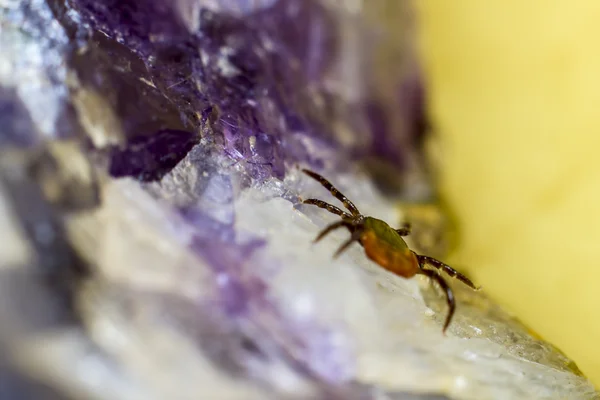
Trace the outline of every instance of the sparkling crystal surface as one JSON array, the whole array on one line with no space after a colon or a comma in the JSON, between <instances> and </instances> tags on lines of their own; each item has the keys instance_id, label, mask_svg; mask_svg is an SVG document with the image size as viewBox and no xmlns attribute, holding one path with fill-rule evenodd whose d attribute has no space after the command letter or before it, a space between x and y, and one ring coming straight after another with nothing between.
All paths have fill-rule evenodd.
<instances>
[{"instance_id":1,"label":"sparkling crystal surface","mask_svg":"<svg viewBox=\"0 0 600 400\"><path fill-rule=\"evenodd\" d=\"M24 392L22 381L40 382L49 396L84 399L501 399L597 399L598 395L569 359L504 312L483 294L455 286L459 311L446 337L440 331L446 305L434 289L421 279L405 280L388 274L367 259L357 244L336 261L331 256L345 236L339 231L315 245L311 243L318 230L334 220L330 214L301 204L303 197L330 199L328 192L298 171L300 166L320 170L366 213L399 225L401 215L372 179L382 170L393 171L406 196L418 197L428 192L418 180L420 145L427 126L424 111L425 86L412 59L406 66L391 56L382 69L372 59L395 49L411 55L385 18L375 12L393 3L316 0L210 1L206 0L142 1L0 1L0 232L0 347L5 355L12 397ZM403 8L393 7L399 19Z\"/></svg>"}]
</instances>

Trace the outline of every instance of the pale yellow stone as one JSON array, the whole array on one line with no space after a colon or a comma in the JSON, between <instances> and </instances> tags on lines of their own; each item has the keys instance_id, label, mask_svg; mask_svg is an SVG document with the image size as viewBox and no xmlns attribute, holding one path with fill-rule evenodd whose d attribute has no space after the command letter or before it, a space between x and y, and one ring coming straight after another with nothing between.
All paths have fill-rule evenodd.
<instances>
[{"instance_id":1,"label":"pale yellow stone","mask_svg":"<svg viewBox=\"0 0 600 400\"><path fill-rule=\"evenodd\" d=\"M420 41L431 102L430 111L439 133L437 146L442 150L443 160L440 165L441 189L460 219L461 243L454 260L472 266L472 274L485 289L512 310L536 331L566 352L596 384L600 384L600 183L600 4L597 0L560 1L526 0L483 1L479 0L417 1L420 21Z\"/></svg>"}]
</instances>

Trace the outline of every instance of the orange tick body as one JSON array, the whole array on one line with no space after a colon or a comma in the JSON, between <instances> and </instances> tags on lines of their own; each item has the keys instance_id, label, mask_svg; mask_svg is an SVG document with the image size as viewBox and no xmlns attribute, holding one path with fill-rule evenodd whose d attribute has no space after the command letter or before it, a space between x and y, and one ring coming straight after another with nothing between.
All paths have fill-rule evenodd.
<instances>
[{"instance_id":1,"label":"orange tick body","mask_svg":"<svg viewBox=\"0 0 600 400\"><path fill-rule=\"evenodd\" d=\"M315 205L341 217L340 221L334 222L321 231L315 240L315 243L334 230L345 226L350 232L352 236L341 245L335 255L336 258L356 240L364 247L367 257L385 269L404 278L410 278L417 274L423 274L438 283L445 293L449 310L443 329L444 333L450 323L456 307L453 291L437 270L442 270L449 275L458 279L475 290L478 290L469 279L449 266L433 258L417 254L408 247L402 236L410 235L410 227L407 223L401 229L395 229L382 220L362 215L354 204L349 200L327 180L319 174L305 169L304 173L318 181L338 199L349 212L344 211L337 207L317 199L307 199L302 203ZM428 265L436 269L428 269Z\"/></svg>"},{"instance_id":2,"label":"orange tick body","mask_svg":"<svg viewBox=\"0 0 600 400\"><path fill-rule=\"evenodd\" d=\"M367 256L382 267L391 272L397 275L405 278L409 278L417 274L419 270L419 265L416 255L408 247L406 243L399 234L383 221L370 217L364 217L364 228L360 236L359 241L364 248Z\"/></svg>"}]
</instances>

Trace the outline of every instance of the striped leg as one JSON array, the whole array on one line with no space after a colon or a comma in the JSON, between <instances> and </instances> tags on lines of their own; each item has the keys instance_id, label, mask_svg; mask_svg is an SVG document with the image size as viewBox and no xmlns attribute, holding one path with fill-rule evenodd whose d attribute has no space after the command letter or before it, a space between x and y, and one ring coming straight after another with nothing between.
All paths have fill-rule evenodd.
<instances>
[{"instance_id":1,"label":"striped leg","mask_svg":"<svg viewBox=\"0 0 600 400\"><path fill-rule=\"evenodd\" d=\"M445 333L451 321L455 311L456 305L454 295L452 290L445 280L433 270L421 269L419 273L429 277L431 279L438 283L446 295L446 299L449 310L443 328L443 332Z\"/></svg>"},{"instance_id":2,"label":"striped leg","mask_svg":"<svg viewBox=\"0 0 600 400\"><path fill-rule=\"evenodd\" d=\"M319 241L323 238L328 234L337 229L341 227L347 227L352 233L352 229L353 225L350 223L346 221L342 220L331 224L324 228L315 239L314 242L315 243Z\"/></svg>"},{"instance_id":3,"label":"striped leg","mask_svg":"<svg viewBox=\"0 0 600 400\"><path fill-rule=\"evenodd\" d=\"M351 237L340 246L334 255L334 259L339 257L353 242L358 241L360 236L357 231L354 231Z\"/></svg>"},{"instance_id":4,"label":"striped leg","mask_svg":"<svg viewBox=\"0 0 600 400\"><path fill-rule=\"evenodd\" d=\"M475 286L473 282L465 276L451 267L434 258L428 256L418 255L417 256L420 265L426 264L442 270L452 277L456 278L468 286L475 290L479 290L480 288Z\"/></svg>"},{"instance_id":5,"label":"striped leg","mask_svg":"<svg viewBox=\"0 0 600 400\"><path fill-rule=\"evenodd\" d=\"M330 193L343 203L344 207L350 211L352 215L356 216L360 215L360 213L356 206L349 200L337 189L326 179L320 175L307 169L303 169L302 171L309 176L321 183L324 187L330 191Z\"/></svg>"},{"instance_id":6,"label":"striped leg","mask_svg":"<svg viewBox=\"0 0 600 400\"><path fill-rule=\"evenodd\" d=\"M352 217L351 215L343 211L339 208L335 206L320 200L316 199L308 199L303 201L304 204L308 204L315 205L328 211L334 214L341 216L342 218L351 219Z\"/></svg>"}]
</instances>

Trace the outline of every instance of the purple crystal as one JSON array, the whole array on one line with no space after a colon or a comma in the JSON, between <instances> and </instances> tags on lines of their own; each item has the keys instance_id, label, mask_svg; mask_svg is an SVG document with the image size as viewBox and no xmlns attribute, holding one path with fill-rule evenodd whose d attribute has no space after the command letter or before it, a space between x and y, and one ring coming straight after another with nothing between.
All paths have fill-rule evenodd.
<instances>
[{"instance_id":1,"label":"purple crystal","mask_svg":"<svg viewBox=\"0 0 600 400\"><path fill-rule=\"evenodd\" d=\"M395 164L401 165L405 161L402 156L401 151L391 143L390 132L390 125L389 116L384 108L378 103L372 102L366 106L368 120L370 125L370 129L373 134L371 146L367 151L375 154L376 156L389 161Z\"/></svg>"},{"instance_id":2,"label":"purple crystal","mask_svg":"<svg viewBox=\"0 0 600 400\"><path fill-rule=\"evenodd\" d=\"M219 222L197 209L187 210L184 214L197 230L191 244L193 251L210 266L214 274L215 286L215 298L211 303L213 312L221 312L239 328L251 326L249 339L257 346L270 349L271 360L262 360L274 362L284 358L301 373L330 384L339 384L348 380L354 372L354 357L351 343L342 346L338 344L341 333L338 328L320 325L313 321L294 321L281 307L280 300L272 292L268 279L280 266L274 265L274 261L265 251L266 241L251 237L242 240L237 237L232 224ZM261 351L261 357L270 356L266 354Z\"/></svg>"},{"instance_id":3,"label":"purple crystal","mask_svg":"<svg viewBox=\"0 0 600 400\"><path fill-rule=\"evenodd\" d=\"M422 74L418 71L410 75L403 81L399 91L399 106L404 118L406 134L415 148L420 148L420 143L424 137L426 132L429 127L429 121L426 112L426 96Z\"/></svg>"},{"instance_id":4,"label":"purple crystal","mask_svg":"<svg viewBox=\"0 0 600 400\"><path fill-rule=\"evenodd\" d=\"M5 146L28 147L38 143L38 135L35 134L37 130L26 108L19 98L15 90L0 87L0 128L0 148Z\"/></svg>"},{"instance_id":5,"label":"purple crystal","mask_svg":"<svg viewBox=\"0 0 600 400\"><path fill-rule=\"evenodd\" d=\"M204 261L214 268L215 278L218 295L218 304L229 318L239 318L248 317L252 303L260 299L264 299L267 285L259 279L244 276L243 271L248 268L247 263L258 250L265 245L264 241L254 240L247 243L237 244L216 239L203 239L196 237L192 245L194 251L201 255Z\"/></svg>"},{"instance_id":6,"label":"purple crystal","mask_svg":"<svg viewBox=\"0 0 600 400\"><path fill-rule=\"evenodd\" d=\"M0 214L11 248L4 262L0 340L5 347L23 349L28 357L18 357L17 370L79 398L119 397L136 398L304 398L353 399L427 397L404 392L386 393L382 383L393 385L394 366L408 364L432 376L433 388L458 369L470 372L460 379L463 388L512 385L515 371L524 379L507 391L541 393L577 379L561 379L556 373L579 374L576 367L537 340L523 343L524 329L504 354L506 323L484 316L480 340L468 349L476 357L488 337L507 362L493 371L498 385L489 385L489 375L475 374L484 357L461 358L460 340L448 348L434 336L421 335L418 309L399 310L390 300L401 302L404 280L391 292L376 269L351 279L362 268L353 260L340 260L355 268L339 268L306 248L318 217L295 207L309 190L295 170L300 165L324 170L359 202L392 214L381 198L359 183L337 178L335 173L358 161L367 161L368 171L391 187L390 176L413 182L409 169L417 163L426 123L423 79L406 53L401 38L389 37L371 42L373 32L396 36L397 15L376 15L404 7L387 7L391 1L363 2L320 0L29 0L0 4L2 64L0 71ZM510 358L529 346L536 348L527 364L548 364L555 372L538 374L536 365L519 370ZM477 302L462 302L466 315ZM327 264L325 269L311 269L310 262Z\"/></svg>"},{"instance_id":7,"label":"purple crystal","mask_svg":"<svg viewBox=\"0 0 600 400\"><path fill-rule=\"evenodd\" d=\"M195 6L204 8L216 12L235 15L239 17L252 14L263 9L269 8L280 0L221 0L217 1L211 0L182 0L179 7L183 7L187 6L187 11L193 11Z\"/></svg>"},{"instance_id":8,"label":"purple crystal","mask_svg":"<svg viewBox=\"0 0 600 400\"><path fill-rule=\"evenodd\" d=\"M319 1L280 0L242 16L233 14L228 7L219 12L200 7L195 8L196 31L190 31L176 5L149 0L101 3L87 0L70 0L70 4L93 29L100 31L127 47L141 59L149 73L147 78L160 93L177 105L185 124L207 133L232 158L244 165L250 174L258 178L283 177L286 163L302 161L311 163L320 162L308 153L296 134L325 139L324 144L332 138L329 108L315 105L314 96L333 99L327 95L321 80L336 53L335 27L333 20ZM211 110L208 121L205 110Z\"/></svg>"},{"instance_id":9,"label":"purple crystal","mask_svg":"<svg viewBox=\"0 0 600 400\"><path fill-rule=\"evenodd\" d=\"M80 12L85 22L89 23L93 29L101 32L143 56L149 56L155 51L154 46L175 44L186 39L188 32L178 19L177 13L173 2L166 2L151 0L107 0L102 2L82 0L67 0L67 5Z\"/></svg>"},{"instance_id":10,"label":"purple crystal","mask_svg":"<svg viewBox=\"0 0 600 400\"><path fill-rule=\"evenodd\" d=\"M428 126L428 121L425 112L425 104L423 84L420 74L414 73L402 81L398 93L398 103L384 104L380 101L373 100L365 105L366 114L372 136L371 146L364 151L365 155L387 161L403 172L407 166L407 160L411 154L419 153L424 136ZM397 111L395 115L391 110Z\"/></svg>"},{"instance_id":11,"label":"purple crystal","mask_svg":"<svg viewBox=\"0 0 600 400\"><path fill-rule=\"evenodd\" d=\"M162 130L153 135L136 137L130 140L123 149L115 147L110 150L110 163L109 172L114 177L132 176L141 181L151 181L160 179L174 167L191 149L198 141L197 135L191 132L170 130Z\"/></svg>"}]
</instances>

